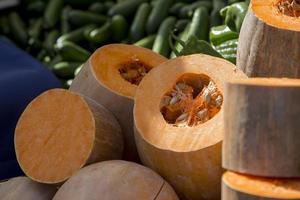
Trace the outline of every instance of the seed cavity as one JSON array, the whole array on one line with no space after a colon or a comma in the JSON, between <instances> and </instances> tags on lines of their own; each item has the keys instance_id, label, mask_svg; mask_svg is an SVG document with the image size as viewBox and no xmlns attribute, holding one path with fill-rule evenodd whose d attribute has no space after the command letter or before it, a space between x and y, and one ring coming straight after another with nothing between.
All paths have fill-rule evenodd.
<instances>
[{"instance_id":1,"label":"seed cavity","mask_svg":"<svg viewBox=\"0 0 300 200\"><path fill-rule=\"evenodd\" d=\"M119 72L122 78L131 83L131 84L138 85L146 74L153 68L147 65L136 57L134 57L128 62L121 64L119 68Z\"/></svg>"},{"instance_id":2,"label":"seed cavity","mask_svg":"<svg viewBox=\"0 0 300 200\"><path fill-rule=\"evenodd\" d=\"M212 118L220 111L223 101L223 97L216 84L216 83L207 76L203 74L185 74L178 79L173 88L169 91L162 97L160 109L162 114L164 118L168 123L178 127L195 126L204 123Z\"/></svg>"},{"instance_id":3,"label":"seed cavity","mask_svg":"<svg viewBox=\"0 0 300 200\"><path fill-rule=\"evenodd\" d=\"M275 5L280 13L284 14L285 15L292 17L300 17L300 0L279 0Z\"/></svg>"}]
</instances>

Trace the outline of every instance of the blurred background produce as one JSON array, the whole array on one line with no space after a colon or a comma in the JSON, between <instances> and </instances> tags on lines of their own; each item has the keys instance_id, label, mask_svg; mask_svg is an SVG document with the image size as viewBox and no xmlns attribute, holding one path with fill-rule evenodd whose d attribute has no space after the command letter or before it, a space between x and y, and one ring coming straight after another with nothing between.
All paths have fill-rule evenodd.
<instances>
[{"instance_id":1,"label":"blurred background produce","mask_svg":"<svg viewBox=\"0 0 300 200\"><path fill-rule=\"evenodd\" d=\"M150 49L166 57L174 58L178 55L185 55L195 53L205 53L224 58L235 64L239 31L248 7L249 1L227 0L111 0L24 0L17 6L0 10L0 35L8 39L40 61L60 79L64 87L68 88L74 77L79 72L82 65L95 50L103 45L111 43L122 43L133 44Z\"/></svg>"}]
</instances>

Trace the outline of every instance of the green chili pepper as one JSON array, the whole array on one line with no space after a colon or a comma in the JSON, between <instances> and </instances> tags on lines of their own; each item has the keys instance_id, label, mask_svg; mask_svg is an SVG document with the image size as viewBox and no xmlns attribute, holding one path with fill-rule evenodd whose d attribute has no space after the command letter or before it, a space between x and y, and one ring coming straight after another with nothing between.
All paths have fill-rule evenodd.
<instances>
[{"instance_id":1,"label":"green chili pepper","mask_svg":"<svg viewBox=\"0 0 300 200\"><path fill-rule=\"evenodd\" d=\"M152 49L155 39L156 39L156 35L154 34L155 35L150 35L140 40L135 43L134 44L134 45L150 49Z\"/></svg>"},{"instance_id":2,"label":"green chili pepper","mask_svg":"<svg viewBox=\"0 0 300 200\"><path fill-rule=\"evenodd\" d=\"M237 49L238 43L238 39L232 39L234 40L229 40L224 42L217 46L215 46L215 49L227 60L235 64L236 62Z\"/></svg>"},{"instance_id":3,"label":"green chili pepper","mask_svg":"<svg viewBox=\"0 0 300 200\"><path fill-rule=\"evenodd\" d=\"M106 10L105 5L101 2L96 2L90 5L88 10L95 13L100 14L105 14Z\"/></svg>"},{"instance_id":4,"label":"green chili pepper","mask_svg":"<svg viewBox=\"0 0 300 200\"><path fill-rule=\"evenodd\" d=\"M58 22L63 8L64 1L62 0L50 0L47 5L44 14L44 25L47 29L55 27L55 26Z\"/></svg>"},{"instance_id":5,"label":"green chili pepper","mask_svg":"<svg viewBox=\"0 0 300 200\"><path fill-rule=\"evenodd\" d=\"M2 34L8 35L10 32L10 28L9 21L7 16L1 16L0 19L0 33L4 33Z\"/></svg>"},{"instance_id":6,"label":"green chili pepper","mask_svg":"<svg viewBox=\"0 0 300 200\"><path fill-rule=\"evenodd\" d=\"M68 18L69 12L73 9L69 6L65 6L62 12L61 19L61 30L62 34L65 34L69 32L71 28L70 24L69 23Z\"/></svg>"},{"instance_id":7,"label":"green chili pepper","mask_svg":"<svg viewBox=\"0 0 300 200\"><path fill-rule=\"evenodd\" d=\"M188 41L185 42L183 41L172 33L171 32L171 37L169 37L169 41L171 48L176 55L177 56L189 55L194 54L200 53L210 55L216 57L223 58L221 54L216 51L209 43L203 40L199 40L195 35L190 36L188 40ZM172 39L172 38L177 42L183 47L182 50L178 51L176 49L173 44Z\"/></svg>"},{"instance_id":8,"label":"green chili pepper","mask_svg":"<svg viewBox=\"0 0 300 200\"><path fill-rule=\"evenodd\" d=\"M225 25L221 25L221 26L212 27L210 33L210 42L215 46L220 44L228 40L234 39L238 38L238 33L235 32L231 30L230 29L229 27Z\"/></svg>"},{"instance_id":9,"label":"green chili pepper","mask_svg":"<svg viewBox=\"0 0 300 200\"><path fill-rule=\"evenodd\" d=\"M204 1L200 0L202 1L197 1L195 2L182 7L179 14L180 18L187 18L191 17L196 9L200 7L204 7L210 11L212 8L212 4L211 0L202 0Z\"/></svg>"},{"instance_id":10,"label":"green chili pepper","mask_svg":"<svg viewBox=\"0 0 300 200\"><path fill-rule=\"evenodd\" d=\"M223 23L223 20L220 14L220 10L226 6L227 5L225 1L227 0L213 0L213 9L210 15L210 27L212 27L220 25Z\"/></svg>"},{"instance_id":11,"label":"green chili pepper","mask_svg":"<svg viewBox=\"0 0 300 200\"><path fill-rule=\"evenodd\" d=\"M248 4L245 2L238 2L240 3L235 3L222 9L220 12L220 14L225 20L225 24L232 30L236 32L239 32L241 28L242 24L248 9Z\"/></svg>"},{"instance_id":12,"label":"green chili pepper","mask_svg":"<svg viewBox=\"0 0 300 200\"><path fill-rule=\"evenodd\" d=\"M25 46L27 43L28 36L25 23L23 21L18 13L14 12L13 12L9 14L8 17L10 28L10 32L15 40L16 41L20 44Z\"/></svg>"}]
</instances>

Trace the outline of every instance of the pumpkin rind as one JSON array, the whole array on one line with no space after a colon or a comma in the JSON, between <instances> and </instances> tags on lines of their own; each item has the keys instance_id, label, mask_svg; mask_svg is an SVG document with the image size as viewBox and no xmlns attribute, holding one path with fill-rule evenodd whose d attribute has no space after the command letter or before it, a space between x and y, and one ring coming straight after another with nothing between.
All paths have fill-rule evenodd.
<instances>
[{"instance_id":1,"label":"pumpkin rind","mask_svg":"<svg viewBox=\"0 0 300 200\"><path fill-rule=\"evenodd\" d=\"M300 22L298 19L277 14L276 13L273 8L274 0L253 0L246 15L240 34L238 46L237 66L245 72L250 77L279 77L300 78L300 42L299 44L300 36ZM293 20L297 22L298 25L293 24Z\"/></svg>"},{"instance_id":2,"label":"pumpkin rind","mask_svg":"<svg viewBox=\"0 0 300 200\"><path fill-rule=\"evenodd\" d=\"M243 81L233 81L226 84L224 109L225 129L223 148L223 167L228 170L251 175L269 177L300 177L300 163L299 154L300 138L299 136L300 108L299 104L300 100L300 80L296 79L281 79L253 78Z\"/></svg>"},{"instance_id":3,"label":"pumpkin rind","mask_svg":"<svg viewBox=\"0 0 300 200\"><path fill-rule=\"evenodd\" d=\"M176 194L169 184L153 171L143 166L134 163L118 160L106 161L88 166L82 169L65 183L62 186L56 194L53 200L96 200L100 198L102 200L134 200L132 199L151 200L161 199L166 200L179 200Z\"/></svg>"}]
</instances>

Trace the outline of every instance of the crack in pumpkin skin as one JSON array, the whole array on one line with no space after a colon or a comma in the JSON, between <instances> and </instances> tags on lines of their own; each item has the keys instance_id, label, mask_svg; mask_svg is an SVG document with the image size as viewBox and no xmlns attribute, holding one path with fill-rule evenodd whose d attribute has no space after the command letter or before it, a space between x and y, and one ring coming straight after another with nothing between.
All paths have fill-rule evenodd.
<instances>
[{"instance_id":1,"label":"crack in pumpkin skin","mask_svg":"<svg viewBox=\"0 0 300 200\"><path fill-rule=\"evenodd\" d=\"M119 70L121 77L132 84L136 85L140 85L139 84L145 75L150 71L152 67L149 66L143 62L138 59L132 59L131 61L121 64Z\"/></svg>"},{"instance_id":2,"label":"crack in pumpkin skin","mask_svg":"<svg viewBox=\"0 0 300 200\"><path fill-rule=\"evenodd\" d=\"M281 13L288 16L293 17L300 17L300 0L279 0L276 5L280 13Z\"/></svg>"},{"instance_id":3,"label":"crack in pumpkin skin","mask_svg":"<svg viewBox=\"0 0 300 200\"><path fill-rule=\"evenodd\" d=\"M174 124L172 125L182 127L188 126L192 127L206 122L212 118L220 111L223 101L223 97L221 93L218 89L216 85L210 78L205 75L201 75L192 77L187 74L178 80L175 85L171 91L165 94L161 101L160 110L164 118L169 124Z\"/></svg>"}]
</instances>

